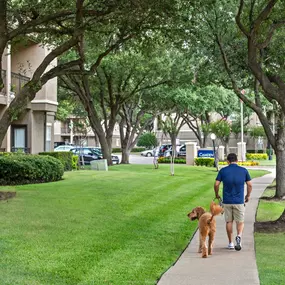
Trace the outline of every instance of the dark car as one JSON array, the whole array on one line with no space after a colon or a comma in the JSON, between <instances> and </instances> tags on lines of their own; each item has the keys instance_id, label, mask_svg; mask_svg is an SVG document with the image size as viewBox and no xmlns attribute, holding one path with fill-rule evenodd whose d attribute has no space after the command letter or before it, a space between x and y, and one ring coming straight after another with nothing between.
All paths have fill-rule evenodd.
<instances>
[{"instance_id":1,"label":"dark car","mask_svg":"<svg viewBox=\"0 0 285 285\"><path fill-rule=\"evenodd\" d=\"M72 151L74 154L79 156L79 163L82 165L84 160L84 164L89 165L91 161L96 160L104 158L96 152L91 148L87 147L81 147L79 148L74 148L69 151Z\"/></svg>"},{"instance_id":2,"label":"dark car","mask_svg":"<svg viewBox=\"0 0 285 285\"><path fill-rule=\"evenodd\" d=\"M113 164L119 164L119 157L113 154L111 154ZM102 151L101 148L97 147L92 147L93 150L103 157Z\"/></svg>"},{"instance_id":3,"label":"dark car","mask_svg":"<svg viewBox=\"0 0 285 285\"><path fill-rule=\"evenodd\" d=\"M74 154L79 155L80 159L80 164L82 164L82 156L84 160L84 164L90 164L90 161L98 159L103 159L103 155L101 149L102 148L94 147L81 147L77 148L74 148L69 151L72 151ZM119 157L115 155L112 155L112 160L113 164L119 164Z\"/></svg>"},{"instance_id":4,"label":"dark car","mask_svg":"<svg viewBox=\"0 0 285 285\"><path fill-rule=\"evenodd\" d=\"M186 145L182 145L179 150L178 154L176 155L179 157L186 157Z\"/></svg>"}]
</instances>

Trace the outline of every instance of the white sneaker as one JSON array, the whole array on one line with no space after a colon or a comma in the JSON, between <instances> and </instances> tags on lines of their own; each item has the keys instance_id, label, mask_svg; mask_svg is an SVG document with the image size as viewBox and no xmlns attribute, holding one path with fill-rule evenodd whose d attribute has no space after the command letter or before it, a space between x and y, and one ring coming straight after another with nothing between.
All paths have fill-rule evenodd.
<instances>
[{"instance_id":1,"label":"white sneaker","mask_svg":"<svg viewBox=\"0 0 285 285\"><path fill-rule=\"evenodd\" d=\"M230 243L229 243L227 248L230 249L234 249L235 247L233 242L232 242Z\"/></svg>"}]
</instances>

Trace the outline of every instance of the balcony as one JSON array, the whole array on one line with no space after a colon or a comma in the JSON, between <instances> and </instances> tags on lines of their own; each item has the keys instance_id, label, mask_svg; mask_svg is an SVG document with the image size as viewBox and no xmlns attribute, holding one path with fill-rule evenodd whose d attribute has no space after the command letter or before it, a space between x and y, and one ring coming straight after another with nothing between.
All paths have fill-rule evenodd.
<instances>
[{"instance_id":1,"label":"balcony","mask_svg":"<svg viewBox=\"0 0 285 285\"><path fill-rule=\"evenodd\" d=\"M66 128L61 128L61 134L63 135L70 134L71 131L69 127L64 127Z\"/></svg>"},{"instance_id":2,"label":"balcony","mask_svg":"<svg viewBox=\"0 0 285 285\"><path fill-rule=\"evenodd\" d=\"M23 76L23 75L11 72L11 90L10 94L12 98L17 94L19 93L23 85L25 85L30 79L29 77ZM5 105L7 105L6 89L5 86L4 87L1 91L0 89L0 104ZM1 74L4 85L5 85L6 81L6 71L4 70L2 70Z\"/></svg>"}]
</instances>

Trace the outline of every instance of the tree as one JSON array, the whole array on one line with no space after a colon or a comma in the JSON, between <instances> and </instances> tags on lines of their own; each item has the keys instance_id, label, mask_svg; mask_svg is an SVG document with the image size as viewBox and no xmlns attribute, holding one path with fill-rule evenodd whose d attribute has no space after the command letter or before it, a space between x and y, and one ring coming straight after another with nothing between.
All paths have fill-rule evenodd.
<instances>
[{"instance_id":1,"label":"tree","mask_svg":"<svg viewBox=\"0 0 285 285\"><path fill-rule=\"evenodd\" d=\"M35 71L29 82L25 84L2 115L0 121L0 142L2 142L9 126L13 121L18 119L27 112L27 104L34 99L36 94L48 80L64 73L80 63L82 60L77 58L71 61L60 64L47 71L49 64L60 55L77 46L82 42L82 36L86 28L90 29L95 22L102 24L113 10L114 6L110 3L103 7L96 6L96 1L92 1L87 3L83 0L72 0L62 3L51 0L42 2L40 1L10 1L0 0L0 61L4 50L8 43L18 41L23 41L23 36L32 36L34 40L44 43L49 43L51 51L44 59ZM0 84L1 90L3 86L3 81L1 76ZM0 62L0 68L2 68L2 62Z\"/></svg>"},{"instance_id":2,"label":"tree","mask_svg":"<svg viewBox=\"0 0 285 285\"><path fill-rule=\"evenodd\" d=\"M32 78L20 91L0 119L0 141L1 143L10 124L25 113L27 104L34 99L36 94L49 79L65 74L85 73L82 79L86 87L87 74L94 74L102 59L114 49L119 47L121 43L135 36L139 37L139 32L144 31L144 37L152 38L149 28L153 25L156 29L158 25L162 29L166 19L170 22L169 14L178 8L178 2L163 0L154 2L147 0L132 2L124 0L118 1L99 1L71 0L63 2L51 0L45 1L22 1L0 0L0 54L2 55L7 43L14 40L19 40L22 35L30 35L35 39L50 46L52 50L35 71ZM87 35L92 36L99 52L95 58L93 64L86 64L85 39ZM55 58L72 49L74 56L68 60L46 72L48 66ZM0 84L1 90L4 84L1 78Z\"/></svg>"},{"instance_id":3,"label":"tree","mask_svg":"<svg viewBox=\"0 0 285 285\"><path fill-rule=\"evenodd\" d=\"M230 137L231 132L231 128L230 123L224 120L220 120L215 122L210 123L209 127L210 131L216 135L219 140L220 138L220 140L225 147L225 151L227 155L229 152L229 147L228 145Z\"/></svg>"},{"instance_id":4,"label":"tree","mask_svg":"<svg viewBox=\"0 0 285 285\"><path fill-rule=\"evenodd\" d=\"M146 148L149 149L156 147L158 144L158 142L155 134L153 133L143 133L139 138L137 144L137 146L141 146Z\"/></svg>"},{"instance_id":5,"label":"tree","mask_svg":"<svg viewBox=\"0 0 285 285\"><path fill-rule=\"evenodd\" d=\"M269 1L247 1L240 0L237 8L235 1L219 2L221 1L206 1L203 6L193 8L196 12L194 21L196 25L192 35L199 35L200 45L202 44L208 48L208 54L218 75L212 73L214 78L224 82L224 86L230 87L240 99L258 115L260 121L263 126L268 139L276 154L276 197L281 199L285 194L285 132L283 127L285 115L285 102L284 91L285 81L284 65L279 63L283 61L284 55L284 48L280 47L284 34L284 1L271 0ZM272 133L271 122L263 112L262 97L275 105L274 111L276 115L276 134ZM251 96L252 92L243 94L242 89L250 89L254 91L253 96ZM229 80L225 79L225 71ZM235 14L235 22L232 20Z\"/></svg>"},{"instance_id":6,"label":"tree","mask_svg":"<svg viewBox=\"0 0 285 285\"><path fill-rule=\"evenodd\" d=\"M61 76L61 81L63 86L68 89L80 99L87 113L93 130L98 136L103 152L105 158L110 157L112 148L112 139L114 127L116 123L120 122L120 128L122 148L122 162L127 164L130 150L135 144L138 136L154 118L157 108L150 99L155 97L150 93L159 86L169 82L172 60L166 53L158 49L158 44L156 44L157 48L153 51L144 50L138 51L134 46L141 45L141 41L134 41L125 44L113 52L110 52L108 57L104 59L101 65L93 68L92 60L92 52L86 50L88 62L93 74L88 74L82 69L81 74L75 75L72 74ZM92 40L85 46L92 46ZM149 120L145 120L147 115ZM93 53L96 52L93 48Z\"/></svg>"}]
</instances>

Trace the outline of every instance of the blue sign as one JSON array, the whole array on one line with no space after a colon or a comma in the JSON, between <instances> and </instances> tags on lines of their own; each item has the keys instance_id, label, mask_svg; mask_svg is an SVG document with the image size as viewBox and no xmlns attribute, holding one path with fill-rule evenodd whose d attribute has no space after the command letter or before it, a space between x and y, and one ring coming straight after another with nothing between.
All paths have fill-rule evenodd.
<instances>
[{"instance_id":1,"label":"blue sign","mask_svg":"<svg viewBox=\"0 0 285 285\"><path fill-rule=\"evenodd\" d=\"M214 151L212 150L205 149L201 149L199 150L198 151L197 157L198 156L200 158L214 158Z\"/></svg>"}]
</instances>

